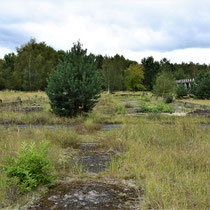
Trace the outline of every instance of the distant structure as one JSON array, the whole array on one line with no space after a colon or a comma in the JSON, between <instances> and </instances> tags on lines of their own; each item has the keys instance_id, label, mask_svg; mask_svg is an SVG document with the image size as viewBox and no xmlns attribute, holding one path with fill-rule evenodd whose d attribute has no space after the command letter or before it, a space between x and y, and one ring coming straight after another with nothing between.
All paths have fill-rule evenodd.
<instances>
[{"instance_id":1,"label":"distant structure","mask_svg":"<svg viewBox=\"0 0 210 210\"><path fill-rule=\"evenodd\" d=\"M194 78L190 79L188 79L176 80L176 84L179 85L180 84L184 84L186 88L191 88L191 84L195 82Z\"/></svg>"}]
</instances>

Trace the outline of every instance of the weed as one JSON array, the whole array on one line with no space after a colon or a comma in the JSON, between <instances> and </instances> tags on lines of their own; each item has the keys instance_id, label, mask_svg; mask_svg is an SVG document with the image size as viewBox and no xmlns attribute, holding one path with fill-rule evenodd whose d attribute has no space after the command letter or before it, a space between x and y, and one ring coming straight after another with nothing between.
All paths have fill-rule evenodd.
<instances>
[{"instance_id":1,"label":"weed","mask_svg":"<svg viewBox=\"0 0 210 210\"><path fill-rule=\"evenodd\" d=\"M115 110L117 114L125 114L125 107L121 105L119 106L117 106Z\"/></svg>"},{"instance_id":2,"label":"weed","mask_svg":"<svg viewBox=\"0 0 210 210\"><path fill-rule=\"evenodd\" d=\"M19 189L24 192L31 191L35 188L40 184L48 184L52 182L52 181L56 178L50 174L53 172L50 159L47 156L48 150L47 148L49 144L49 142L45 141L46 142L42 142L39 146L37 150L34 143L29 144L29 145L25 142L22 143L22 150L20 153L18 158L15 158L10 156L7 161L5 165L2 165L4 171L6 175L8 180L8 184L14 183L18 185Z\"/></svg>"},{"instance_id":3,"label":"weed","mask_svg":"<svg viewBox=\"0 0 210 210\"><path fill-rule=\"evenodd\" d=\"M159 104L154 106L150 106L143 104L145 105L142 105L139 109L138 107L137 112L141 112L146 113L150 112L153 113L172 113L174 112L174 108L173 110L169 105L165 104Z\"/></svg>"}]
</instances>

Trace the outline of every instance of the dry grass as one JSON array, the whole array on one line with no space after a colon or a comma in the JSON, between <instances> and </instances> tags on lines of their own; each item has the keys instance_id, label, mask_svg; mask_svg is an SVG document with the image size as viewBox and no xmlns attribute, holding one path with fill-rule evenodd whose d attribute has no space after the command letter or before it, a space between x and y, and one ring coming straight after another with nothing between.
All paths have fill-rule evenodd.
<instances>
[{"instance_id":1,"label":"dry grass","mask_svg":"<svg viewBox=\"0 0 210 210\"><path fill-rule=\"evenodd\" d=\"M189 98L191 99L182 99L181 101L193 103L200 105L205 105L210 106L210 100L205 99L207 100L198 99L195 99Z\"/></svg>"},{"instance_id":2,"label":"dry grass","mask_svg":"<svg viewBox=\"0 0 210 210\"><path fill-rule=\"evenodd\" d=\"M23 100L41 99L45 99L47 100L48 98L44 91L30 92L14 91L4 90L6 91L0 91L0 100L1 98L3 102L15 101L19 98L21 98Z\"/></svg>"},{"instance_id":3,"label":"dry grass","mask_svg":"<svg viewBox=\"0 0 210 210\"><path fill-rule=\"evenodd\" d=\"M142 208L146 209L150 208L155 209L210 209L210 199L209 188L210 166L209 158L210 154L210 129L204 130L198 127L190 119L176 119L174 126L163 126L160 124L154 124L149 126L140 120L138 124L125 126L118 130L113 131L104 137L104 141L115 150L121 151L120 158L112 162L110 169L107 173L113 177L125 178L134 176L144 192L144 199L142 204Z\"/></svg>"},{"instance_id":4,"label":"dry grass","mask_svg":"<svg viewBox=\"0 0 210 210\"><path fill-rule=\"evenodd\" d=\"M64 128L56 128L55 130L30 128L26 129L20 129L14 127L7 130L0 127L0 162L2 163L7 155L17 156L23 141L39 143L44 140L51 140L50 152L49 155L53 161L58 173L63 175L74 176L81 173L81 167L77 164L70 166L69 164L76 151L72 146L76 148L81 141L100 141L116 154L115 158L112 161L109 169L104 176L120 179L135 179L138 186L142 189L143 194L141 208L146 209L210 209L210 195L209 189L210 169L210 128L203 129L198 126L199 123L210 123L210 118L200 117L173 117L156 114L136 117L126 115L126 106L125 113L119 113L120 100L128 101L135 100L139 102L147 100L155 101L157 99L152 98L150 93L135 93L134 97L131 92L129 96L122 96L124 92L113 95L102 94L102 97L92 113L87 117L80 116L74 119L62 118L56 116L50 113L48 109L42 112L23 113L5 112L0 112L0 123L19 124L77 124L75 131ZM121 128L108 131L100 131L100 128L103 123L123 123ZM6 202L6 198L7 194L4 182L0 182L0 196L2 202ZM13 100L19 93L9 93L8 100ZM0 170L0 179L5 180L4 175ZM0 92L0 98L6 93Z\"/></svg>"}]
</instances>

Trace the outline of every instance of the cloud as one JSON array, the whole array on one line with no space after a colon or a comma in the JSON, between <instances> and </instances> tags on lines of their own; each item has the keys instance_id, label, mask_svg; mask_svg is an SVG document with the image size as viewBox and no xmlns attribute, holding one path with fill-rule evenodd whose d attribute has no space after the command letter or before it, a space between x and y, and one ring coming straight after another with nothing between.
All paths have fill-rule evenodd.
<instances>
[{"instance_id":1,"label":"cloud","mask_svg":"<svg viewBox=\"0 0 210 210\"><path fill-rule=\"evenodd\" d=\"M123 54L126 58L132 59L137 61L137 62L141 63L141 59L145 57L153 56L155 60L159 61L164 58L166 58L172 62L173 63L180 63L184 62L188 63L193 61L194 63L207 64L209 65L210 63L210 49L194 48L189 48L185 49L177 50L165 52L149 51L136 52L128 50L124 51Z\"/></svg>"},{"instance_id":2,"label":"cloud","mask_svg":"<svg viewBox=\"0 0 210 210\"><path fill-rule=\"evenodd\" d=\"M10 30L12 29L5 27L1 27L0 25L0 46L3 47L9 48L14 50L15 48L15 46L17 46L25 42L26 38L27 39L29 38L27 37L22 33L21 33L16 30Z\"/></svg>"},{"instance_id":3,"label":"cloud","mask_svg":"<svg viewBox=\"0 0 210 210\"><path fill-rule=\"evenodd\" d=\"M132 52L129 54L141 54L147 52L152 52L156 54L175 56L174 52L182 52L187 49L187 52L194 54L195 48L199 48L199 52L207 52L200 49L210 49L210 15L209 11L210 5L210 1L206 0L197 1L193 0L114 0L62 0L58 1L52 0L7 0L2 3L0 9L0 46L13 49L19 45L26 43L30 37L34 37L39 41L44 41L57 49L62 49L66 50L70 49L71 45L79 39L89 51L95 53L106 54ZM207 57L204 53L202 56Z\"/></svg>"},{"instance_id":4,"label":"cloud","mask_svg":"<svg viewBox=\"0 0 210 210\"><path fill-rule=\"evenodd\" d=\"M7 54L11 52L11 49L7 48L0 47L0 58L3 58L5 54Z\"/></svg>"}]
</instances>

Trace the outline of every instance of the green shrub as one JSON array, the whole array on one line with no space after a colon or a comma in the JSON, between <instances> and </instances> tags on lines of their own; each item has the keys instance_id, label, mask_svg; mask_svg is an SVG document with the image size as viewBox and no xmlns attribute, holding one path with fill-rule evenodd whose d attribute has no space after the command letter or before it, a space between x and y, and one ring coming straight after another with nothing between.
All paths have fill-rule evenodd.
<instances>
[{"instance_id":1,"label":"green shrub","mask_svg":"<svg viewBox=\"0 0 210 210\"><path fill-rule=\"evenodd\" d=\"M87 55L87 49L83 50L79 42L71 48L71 51L67 52L64 58L58 65L55 72L50 76L47 87L46 92L50 100L51 107L53 112L58 115L63 116L67 116L72 117L77 115L82 112L87 112L91 110L94 106L101 90L101 77L99 72L97 68L97 63L93 54Z\"/></svg>"},{"instance_id":2,"label":"green shrub","mask_svg":"<svg viewBox=\"0 0 210 210\"><path fill-rule=\"evenodd\" d=\"M34 143L28 144L25 142L22 143L22 149L20 153L18 158L9 157L6 163L6 164L1 166L6 174L7 178L8 185L15 180L20 190L24 192L31 191L35 188L40 184L45 184L49 186L51 185L51 181L55 179L55 176L51 175L52 171L53 173L53 168L52 168L50 159L47 157L49 141L45 141L40 144L38 148L36 149Z\"/></svg>"},{"instance_id":3,"label":"green shrub","mask_svg":"<svg viewBox=\"0 0 210 210\"><path fill-rule=\"evenodd\" d=\"M137 112L148 113L174 113L174 109L172 109L169 105L165 104L159 104L155 106L142 105L138 110L137 108Z\"/></svg>"},{"instance_id":4,"label":"green shrub","mask_svg":"<svg viewBox=\"0 0 210 210\"><path fill-rule=\"evenodd\" d=\"M167 103L172 103L173 101L173 94L169 93L165 95L164 98L164 103L169 104Z\"/></svg>"},{"instance_id":5,"label":"green shrub","mask_svg":"<svg viewBox=\"0 0 210 210\"><path fill-rule=\"evenodd\" d=\"M185 86L184 84L181 84L177 86L176 89L176 96L177 98L181 98L188 95L188 90Z\"/></svg>"}]
</instances>

